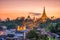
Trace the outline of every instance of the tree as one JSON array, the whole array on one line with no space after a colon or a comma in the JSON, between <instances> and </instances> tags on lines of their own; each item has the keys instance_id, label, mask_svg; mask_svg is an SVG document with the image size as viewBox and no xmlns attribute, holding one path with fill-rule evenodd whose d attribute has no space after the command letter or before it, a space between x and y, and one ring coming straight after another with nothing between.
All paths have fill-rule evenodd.
<instances>
[{"instance_id":1,"label":"tree","mask_svg":"<svg viewBox=\"0 0 60 40\"><path fill-rule=\"evenodd\" d=\"M18 25L23 25L23 23L25 19L25 17L18 17L13 21Z\"/></svg>"},{"instance_id":2,"label":"tree","mask_svg":"<svg viewBox=\"0 0 60 40\"><path fill-rule=\"evenodd\" d=\"M10 20L10 18L7 18L6 21L9 22Z\"/></svg>"},{"instance_id":3,"label":"tree","mask_svg":"<svg viewBox=\"0 0 60 40\"><path fill-rule=\"evenodd\" d=\"M28 31L27 38L32 40L34 39L37 40L39 38L37 33L36 30L31 30L29 33Z\"/></svg>"},{"instance_id":4,"label":"tree","mask_svg":"<svg viewBox=\"0 0 60 40\"><path fill-rule=\"evenodd\" d=\"M46 31L50 31L54 29L57 23L51 23L46 27Z\"/></svg>"},{"instance_id":5,"label":"tree","mask_svg":"<svg viewBox=\"0 0 60 40\"><path fill-rule=\"evenodd\" d=\"M16 24L10 23L12 24L7 25L7 29L15 29L16 28Z\"/></svg>"},{"instance_id":6,"label":"tree","mask_svg":"<svg viewBox=\"0 0 60 40\"><path fill-rule=\"evenodd\" d=\"M47 35L40 35L38 40L49 40Z\"/></svg>"},{"instance_id":7,"label":"tree","mask_svg":"<svg viewBox=\"0 0 60 40\"><path fill-rule=\"evenodd\" d=\"M55 28L56 33L60 35L60 23L57 23L56 27Z\"/></svg>"},{"instance_id":8,"label":"tree","mask_svg":"<svg viewBox=\"0 0 60 40\"><path fill-rule=\"evenodd\" d=\"M41 23L39 23L40 28L45 28L47 26L45 22Z\"/></svg>"}]
</instances>

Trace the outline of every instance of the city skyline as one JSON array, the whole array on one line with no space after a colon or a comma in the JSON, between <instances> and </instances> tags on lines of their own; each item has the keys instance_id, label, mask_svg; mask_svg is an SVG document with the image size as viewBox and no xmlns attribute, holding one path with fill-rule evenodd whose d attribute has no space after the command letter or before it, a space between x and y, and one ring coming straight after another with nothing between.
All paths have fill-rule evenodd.
<instances>
[{"instance_id":1,"label":"city skyline","mask_svg":"<svg viewBox=\"0 0 60 40\"><path fill-rule=\"evenodd\" d=\"M54 17L59 18L60 18L59 13L60 15L60 1L58 0L0 0L0 18L4 20L5 19L8 17L12 19L15 19L17 17L21 17L22 16L27 17L25 16L29 15L29 12L40 13L42 14L44 5L46 9L46 13L48 17L56 16Z\"/></svg>"}]
</instances>

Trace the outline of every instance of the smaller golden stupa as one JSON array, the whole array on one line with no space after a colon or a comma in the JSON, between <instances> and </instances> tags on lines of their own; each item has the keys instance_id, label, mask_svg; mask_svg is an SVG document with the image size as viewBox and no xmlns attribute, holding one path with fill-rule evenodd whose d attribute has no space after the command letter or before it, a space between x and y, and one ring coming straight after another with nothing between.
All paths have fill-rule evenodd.
<instances>
[{"instance_id":1,"label":"smaller golden stupa","mask_svg":"<svg viewBox=\"0 0 60 40\"><path fill-rule=\"evenodd\" d=\"M22 31L26 30L26 26L18 26L17 29L17 31Z\"/></svg>"}]
</instances>

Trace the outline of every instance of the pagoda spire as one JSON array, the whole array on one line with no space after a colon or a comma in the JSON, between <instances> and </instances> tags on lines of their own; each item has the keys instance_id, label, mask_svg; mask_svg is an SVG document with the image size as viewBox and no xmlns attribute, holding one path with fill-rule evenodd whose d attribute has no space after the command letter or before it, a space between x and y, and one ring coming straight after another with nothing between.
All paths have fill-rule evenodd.
<instances>
[{"instance_id":1,"label":"pagoda spire","mask_svg":"<svg viewBox=\"0 0 60 40\"><path fill-rule=\"evenodd\" d=\"M45 19L49 19L48 18L46 14L45 7L44 5L43 12L43 13L40 19L43 23L44 22L47 20Z\"/></svg>"},{"instance_id":2,"label":"pagoda spire","mask_svg":"<svg viewBox=\"0 0 60 40\"><path fill-rule=\"evenodd\" d=\"M46 15L45 6L44 7L42 17L48 17Z\"/></svg>"}]
</instances>

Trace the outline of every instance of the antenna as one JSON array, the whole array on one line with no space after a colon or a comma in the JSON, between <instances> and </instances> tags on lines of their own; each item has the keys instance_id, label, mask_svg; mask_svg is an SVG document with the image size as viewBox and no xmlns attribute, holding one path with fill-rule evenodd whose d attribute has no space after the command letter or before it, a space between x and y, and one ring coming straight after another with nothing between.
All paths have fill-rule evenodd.
<instances>
[{"instance_id":1,"label":"antenna","mask_svg":"<svg viewBox=\"0 0 60 40\"><path fill-rule=\"evenodd\" d=\"M45 8L46 2L45 4L46 0L43 0L43 5Z\"/></svg>"}]
</instances>

